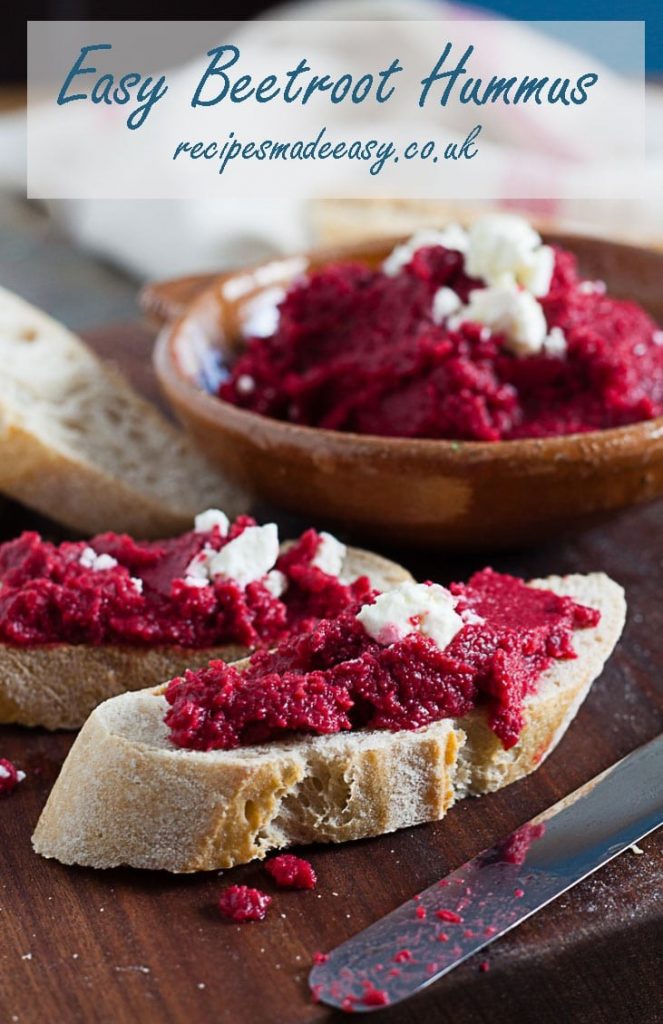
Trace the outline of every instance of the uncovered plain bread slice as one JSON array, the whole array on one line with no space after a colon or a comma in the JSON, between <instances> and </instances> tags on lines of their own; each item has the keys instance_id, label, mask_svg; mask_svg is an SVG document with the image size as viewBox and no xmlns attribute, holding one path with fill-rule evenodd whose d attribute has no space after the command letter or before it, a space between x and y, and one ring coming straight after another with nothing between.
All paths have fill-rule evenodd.
<instances>
[{"instance_id":1,"label":"uncovered plain bread slice","mask_svg":"<svg viewBox=\"0 0 663 1024\"><path fill-rule=\"evenodd\" d=\"M441 818L457 796L506 785L537 767L559 739L618 640L624 622L625 606L623 590L602 573L538 581L542 585L591 604L603 613L599 627L575 633L577 660L556 662L541 678L537 693L527 700L525 725L518 744L503 756L486 737L487 726L480 710L462 721L444 720L416 731L369 731L293 739L230 751L196 752L171 746L163 719L167 706L160 689L124 695L99 706L89 719L70 752L39 821L32 841L36 852L66 863L98 867L122 865L186 872L230 867L295 843L358 839Z\"/></svg>"},{"instance_id":2,"label":"uncovered plain bread slice","mask_svg":"<svg viewBox=\"0 0 663 1024\"><path fill-rule=\"evenodd\" d=\"M246 648L230 645L201 649L174 647L143 648L126 645L91 645L49 644L22 647L0 644L0 722L57 729L80 728L97 704L119 694L155 685L181 673L187 668L203 667L212 659L235 661L247 654ZM370 552L349 548L341 572L344 579L352 580L366 574L376 590L384 591L411 577L408 571L395 563Z\"/></svg>"},{"instance_id":3,"label":"uncovered plain bread slice","mask_svg":"<svg viewBox=\"0 0 663 1024\"><path fill-rule=\"evenodd\" d=\"M224 479L177 429L170 424L150 403L138 396L117 372L99 360L83 342L59 323L7 290L0 288L0 491L83 535L111 530L141 537L163 537L186 528L200 508L222 507L232 516L247 509L247 497Z\"/></svg>"}]
</instances>

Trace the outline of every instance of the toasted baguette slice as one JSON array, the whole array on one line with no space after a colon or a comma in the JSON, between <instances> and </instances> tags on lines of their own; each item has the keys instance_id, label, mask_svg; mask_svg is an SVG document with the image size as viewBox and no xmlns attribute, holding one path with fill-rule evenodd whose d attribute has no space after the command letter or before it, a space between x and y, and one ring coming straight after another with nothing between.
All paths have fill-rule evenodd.
<instances>
[{"instance_id":1,"label":"toasted baguette slice","mask_svg":"<svg viewBox=\"0 0 663 1024\"><path fill-rule=\"evenodd\" d=\"M481 710L460 721L445 720L416 731L367 731L270 743L227 752L200 753L172 747L163 718L167 707L162 688L118 697L100 706L90 717L72 749L41 816L32 842L37 853L65 862L97 867L125 865L182 872L231 867L297 842L343 841L375 835L443 817L456 796L498 788L532 771L554 747L619 638L626 608L622 589L603 574L539 580L542 585L600 609L602 617L599 627L576 633L577 660L556 662L541 678L538 692L527 700L526 722L518 745L505 753L488 728Z\"/></svg>"},{"instance_id":2,"label":"toasted baguette slice","mask_svg":"<svg viewBox=\"0 0 663 1024\"><path fill-rule=\"evenodd\" d=\"M486 716L477 709L457 723L466 735L466 742L460 758L455 784L457 796L478 795L499 789L534 771L554 749L575 716L593 681L599 676L623 629L626 612L624 589L602 572L585 575L556 576L530 581L530 585L543 587L600 611L601 619L595 628L575 631L573 641L577 659L557 662L541 677L535 694L525 699L526 726L515 746L506 751L497 736L488 727Z\"/></svg>"},{"instance_id":3,"label":"toasted baguette slice","mask_svg":"<svg viewBox=\"0 0 663 1024\"><path fill-rule=\"evenodd\" d=\"M196 512L209 507L223 507L230 516L247 509L247 498L219 474L178 430L168 423L151 404L138 396L120 375L100 361L80 339L42 312L10 292L0 288L0 491L83 535L112 530L140 537L166 536L187 528Z\"/></svg>"},{"instance_id":4,"label":"toasted baguette slice","mask_svg":"<svg viewBox=\"0 0 663 1024\"><path fill-rule=\"evenodd\" d=\"M0 644L0 722L57 729L80 728L97 704L121 693L143 689L180 674L187 668L203 667L212 659L235 661L248 654L246 647L230 645L199 649L170 646L143 648L127 645L88 645L48 644L25 647ZM353 580L362 575L368 576L374 588L382 592L411 577L410 573L396 563L370 552L349 548L342 569L342 577Z\"/></svg>"}]
</instances>

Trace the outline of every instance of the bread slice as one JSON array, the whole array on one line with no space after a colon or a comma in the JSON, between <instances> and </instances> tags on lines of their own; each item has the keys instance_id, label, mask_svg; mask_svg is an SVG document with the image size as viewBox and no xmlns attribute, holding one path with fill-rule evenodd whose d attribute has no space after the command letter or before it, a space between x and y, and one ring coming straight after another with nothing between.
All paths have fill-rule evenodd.
<instances>
[{"instance_id":1,"label":"bread slice","mask_svg":"<svg viewBox=\"0 0 663 1024\"><path fill-rule=\"evenodd\" d=\"M187 529L197 511L210 507L222 507L231 517L248 507L246 496L222 477L178 430L165 420L151 404L138 396L117 372L99 360L82 341L61 325L11 292L0 288L0 491L79 533L88 534L111 530L141 537L166 536Z\"/></svg>"},{"instance_id":2,"label":"bread slice","mask_svg":"<svg viewBox=\"0 0 663 1024\"><path fill-rule=\"evenodd\" d=\"M197 752L172 747L163 718L167 707L162 688L124 695L102 704L90 717L70 753L38 823L32 842L37 853L68 863L107 868L121 864L183 872L231 867L293 843L336 842L366 837L441 818L456 798L502 786L532 771L555 746L619 638L626 608L622 589L602 573L534 582L601 609L601 625L575 634L577 660L555 662L540 680L538 692L527 700L525 725L518 744L506 753L490 733L481 710L460 721L444 720L416 731L370 731L294 739L231 751Z\"/></svg>"},{"instance_id":3,"label":"bread slice","mask_svg":"<svg viewBox=\"0 0 663 1024\"><path fill-rule=\"evenodd\" d=\"M620 637L625 622L626 604L623 588L603 573L585 575L556 576L530 581L530 585L543 587L601 611L601 620L595 628L579 630L574 633L573 644L578 657L574 660L557 662L541 677L536 693L525 699L526 726L517 744L506 751L497 736L489 729L485 715L476 710L457 723L466 735L466 742L460 757L455 783L457 796L478 795L499 789L535 770L555 748L575 716L592 683L600 674L607 659Z\"/></svg>"},{"instance_id":4,"label":"bread slice","mask_svg":"<svg viewBox=\"0 0 663 1024\"><path fill-rule=\"evenodd\" d=\"M326 246L348 245L378 238L395 238L408 236L421 229L441 228L453 222L468 226L487 214L499 211L499 205L493 200L475 200L471 203L461 204L441 199L412 199L377 197L372 199L362 198L336 198L314 199L308 205L308 219L315 244ZM193 280L192 281L163 282L162 292L155 288L155 295L148 294L147 301L157 314L160 310L157 304L163 294L161 309L167 313L168 298L184 295L186 286L193 287ZM538 231L551 230L553 222L528 211L527 220Z\"/></svg>"},{"instance_id":5,"label":"bread slice","mask_svg":"<svg viewBox=\"0 0 663 1024\"><path fill-rule=\"evenodd\" d=\"M103 701L122 693L155 685L181 673L187 668L203 667L212 659L235 661L248 654L246 647L229 645L200 649L171 646L144 648L127 645L99 645L44 644L27 647L0 644L0 722L57 729L80 728L94 708ZM375 589L384 591L411 577L409 572L390 560L366 551L350 548L346 554L341 576L351 580L367 575Z\"/></svg>"}]
</instances>

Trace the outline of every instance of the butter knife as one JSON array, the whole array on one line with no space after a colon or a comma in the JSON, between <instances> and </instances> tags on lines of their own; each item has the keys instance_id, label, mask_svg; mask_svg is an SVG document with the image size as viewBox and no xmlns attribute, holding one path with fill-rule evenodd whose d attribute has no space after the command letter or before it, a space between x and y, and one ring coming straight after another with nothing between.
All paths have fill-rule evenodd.
<instances>
[{"instance_id":1,"label":"butter knife","mask_svg":"<svg viewBox=\"0 0 663 1024\"><path fill-rule=\"evenodd\" d=\"M663 734L642 746L519 829L329 953L310 973L309 982L315 1000L351 1012L369 1012L401 1002L435 981L522 922L663 823Z\"/></svg>"}]
</instances>

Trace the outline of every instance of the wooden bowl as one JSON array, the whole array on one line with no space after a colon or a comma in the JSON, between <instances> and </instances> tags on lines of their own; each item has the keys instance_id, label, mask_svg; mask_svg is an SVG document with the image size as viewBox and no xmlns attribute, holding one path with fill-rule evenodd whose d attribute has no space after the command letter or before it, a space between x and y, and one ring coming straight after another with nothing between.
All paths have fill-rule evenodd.
<instances>
[{"instance_id":1,"label":"wooden bowl","mask_svg":"<svg viewBox=\"0 0 663 1024\"><path fill-rule=\"evenodd\" d=\"M215 279L174 324L164 328L156 344L155 363L160 382L177 415L205 452L233 478L260 497L315 521L339 525L356 534L414 544L453 548L484 548L534 543L593 524L623 508L655 498L663 493L663 418L614 429L570 436L489 443L377 437L290 424L237 408L204 390L215 349L230 357L261 318L273 316L280 290L302 273L336 259L354 258L377 266L398 240L382 240L374 243L278 259ZM584 275L605 280L611 293L639 301L659 322L663 320L663 253L587 237L548 234L547 239L575 251Z\"/></svg>"}]
</instances>

